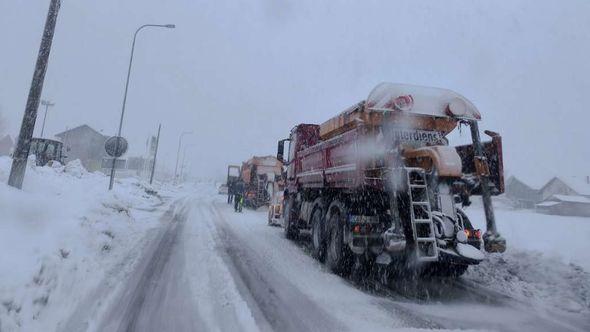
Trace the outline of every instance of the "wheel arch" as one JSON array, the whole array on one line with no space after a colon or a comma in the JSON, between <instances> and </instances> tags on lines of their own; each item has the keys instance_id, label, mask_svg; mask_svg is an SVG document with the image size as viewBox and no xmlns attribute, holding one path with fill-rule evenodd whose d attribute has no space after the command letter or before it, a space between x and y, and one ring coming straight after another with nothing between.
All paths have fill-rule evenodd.
<instances>
[{"instance_id":1,"label":"wheel arch","mask_svg":"<svg viewBox=\"0 0 590 332\"><path fill-rule=\"evenodd\" d=\"M330 203L327 208L325 219L326 220L326 224L330 223L332 219L332 214L337 210L339 210L341 214L342 213L346 214L347 210L347 208L345 204L345 202L342 197L335 197ZM328 225L331 226L333 225Z\"/></svg>"}]
</instances>

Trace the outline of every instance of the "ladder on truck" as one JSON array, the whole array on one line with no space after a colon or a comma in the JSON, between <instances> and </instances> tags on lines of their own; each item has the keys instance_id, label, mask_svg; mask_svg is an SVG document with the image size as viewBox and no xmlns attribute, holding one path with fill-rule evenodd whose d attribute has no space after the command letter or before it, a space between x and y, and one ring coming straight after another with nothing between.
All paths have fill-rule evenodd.
<instances>
[{"instance_id":1,"label":"ladder on truck","mask_svg":"<svg viewBox=\"0 0 590 332\"><path fill-rule=\"evenodd\" d=\"M266 184L267 182L264 175L258 175L257 183L256 196L256 207L257 207L264 204L266 199L267 194L266 191Z\"/></svg>"},{"instance_id":2,"label":"ladder on truck","mask_svg":"<svg viewBox=\"0 0 590 332\"><path fill-rule=\"evenodd\" d=\"M438 252L436 242L436 238L432 218L432 214L425 171L421 168L406 168L407 181L410 206L411 225L416 247L416 257L418 262L425 262L436 261L438 258Z\"/></svg>"}]
</instances>

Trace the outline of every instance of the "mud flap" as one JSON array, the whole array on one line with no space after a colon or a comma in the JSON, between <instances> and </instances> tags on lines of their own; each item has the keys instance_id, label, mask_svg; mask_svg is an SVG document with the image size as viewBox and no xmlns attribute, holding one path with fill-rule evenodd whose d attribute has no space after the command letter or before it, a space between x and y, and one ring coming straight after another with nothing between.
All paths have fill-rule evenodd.
<instances>
[{"instance_id":1,"label":"mud flap","mask_svg":"<svg viewBox=\"0 0 590 332\"><path fill-rule=\"evenodd\" d=\"M495 253L501 253L505 252L506 248L506 239L501 236L500 234L496 233L490 233L486 232L483 236L484 246L486 252Z\"/></svg>"}]
</instances>

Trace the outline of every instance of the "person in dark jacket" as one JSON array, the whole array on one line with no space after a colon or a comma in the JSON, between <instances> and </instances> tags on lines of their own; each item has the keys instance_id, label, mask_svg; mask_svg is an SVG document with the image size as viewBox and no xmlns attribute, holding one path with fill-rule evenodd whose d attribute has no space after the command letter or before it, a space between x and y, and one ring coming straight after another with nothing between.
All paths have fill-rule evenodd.
<instances>
[{"instance_id":1,"label":"person in dark jacket","mask_svg":"<svg viewBox=\"0 0 590 332\"><path fill-rule=\"evenodd\" d=\"M227 200L228 204L231 204L233 200L234 192L234 185L235 181L228 181L228 198Z\"/></svg>"},{"instance_id":2,"label":"person in dark jacket","mask_svg":"<svg viewBox=\"0 0 590 332\"><path fill-rule=\"evenodd\" d=\"M243 198L245 188L244 184L242 180L237 180L234 186L233 195L234 193L234 208L235 212L242 212Z\"/></svg>"}]
</instances>

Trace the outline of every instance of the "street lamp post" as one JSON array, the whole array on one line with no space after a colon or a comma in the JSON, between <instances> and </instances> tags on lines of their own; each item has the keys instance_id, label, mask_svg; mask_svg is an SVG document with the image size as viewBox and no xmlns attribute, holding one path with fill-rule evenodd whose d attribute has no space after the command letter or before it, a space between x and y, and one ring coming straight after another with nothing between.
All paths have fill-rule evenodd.
<instances>
[{"instance_id":1,"label":"street lamp post","mask_svg":"<svg viewBox=\"0 0 590 332\"><path fill-rule=\"evenodd\" d=\"M125 87L124 96L120 118L117 136L120 137L121 133L125 110L130 77L133 59L135 45L136 43L136 38L139 32L143 29L147 27L168 28L175 28L174 24L159 25L155 24L146 24L141 26L135 31L133 40L132 45ZM109 190L113 188L116 161L117 157L113 157L113 159L110 177ZM115 151L119 151L119 138L116 141L116 147Z\"/></svg>"},{"instance_id":2,"label":"street lamp post","mask_svg":"<svg viewBox=\"0 0 590 332\"><path fill-rule=\"evenodd\" d=\"M194 144L190 145L187 145L184 147L182 159L181 164L181 170L180 172L179 179L183 180L185 165L185 161L187 149L191 148L195 146Z\"/></svg>"},{"instance_id":3,"label":"street lamp post","mask_svg":"<svg viewBox=\"0 0 590 332\"><path fill-rule=\"evenodd\" d=\"M45 105L45 112L42 125L40 137L41 138L45 137L44 136L44 129L46 121L46 119L49 107L55 106L55 103L53 103L48 100L41 100L41 103L44 107Z\"/></svg>"},{"instance_id":4,"label":"street lamp post","mask_svg":"<svg viewBox=\"0 0 590 332\"><path fill-rule=\"evenodd\" d=\"M192 132L182 132L180 136L179 137L179 142L177 151L177 155L175 168L174 179L174 183L177 183L178 173L178 167L180 152L183 137L188 134L192 134Z\"/></svg>"}]
</instances>

